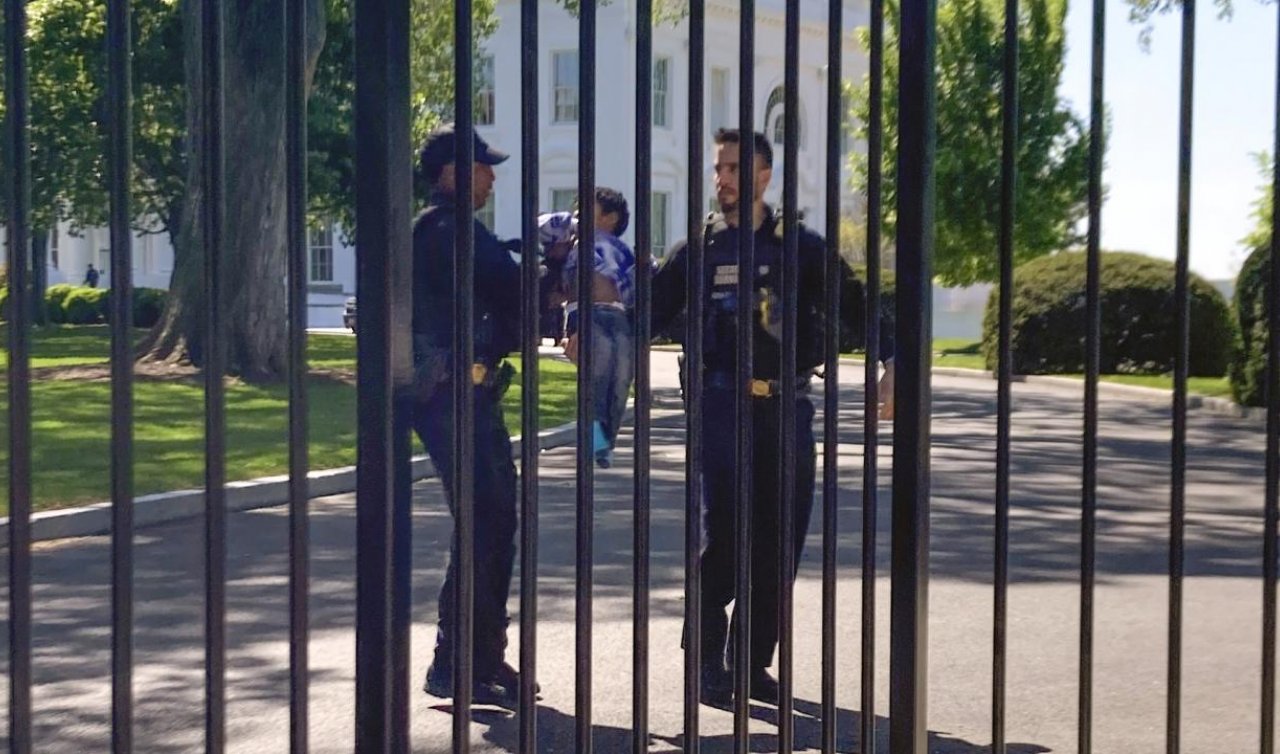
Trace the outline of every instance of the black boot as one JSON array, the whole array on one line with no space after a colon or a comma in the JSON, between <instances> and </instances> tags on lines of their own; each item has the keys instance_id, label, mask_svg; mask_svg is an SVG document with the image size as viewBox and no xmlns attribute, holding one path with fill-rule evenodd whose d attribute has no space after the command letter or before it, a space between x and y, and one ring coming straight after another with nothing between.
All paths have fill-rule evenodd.
<instances>
[{"instance_id":1,"label":"black boot","mask_svg":"<svg viewBox=\"0 0 1280 754\"><path fill-rule=\"evenodd\" d=\"M777 706L780 699L780 688L778 682L763 667L752 671L750 678L750 697L758 701Z\"/></svg>"},{"instance_id":2,"label":"black boot","mask_svg":"<svg viewBox=\"0 0 1280 754\"><path fill-rule=\"evenodd\" d=\"M733 693L732 678L722 663L704 663L700 672L701 693L700 698L701 703L710 706L725 709L732 706Z\"/></svg>"}]
</instances>

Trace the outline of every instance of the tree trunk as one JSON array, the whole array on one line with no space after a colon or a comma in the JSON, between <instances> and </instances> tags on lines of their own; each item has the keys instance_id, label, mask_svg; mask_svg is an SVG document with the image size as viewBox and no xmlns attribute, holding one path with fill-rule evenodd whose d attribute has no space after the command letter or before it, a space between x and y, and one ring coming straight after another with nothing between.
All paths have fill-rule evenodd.
<instances>
[{"instance_id":1,"label":"tree trunk","mask_svg":"<svg viewBox=\"0 0 1280 754\"><path fill-rule=\"evenodd\" d=\"M46 228L33 231L31 244L32 266L32 320L34 324L42 326L47 324L45 297L47 287L48 269L48 248L49 232Z\"/></svg>"},{"instance_id":2,"label":"tree trunk","mask_svg":"<svg viewBox=\"0 0 1280 754\"><path fill-rule=\"evenodd\" d=\"M226 5L224 91L225 215L221 312L230 372L252 381L280 379L286 366L287 298L286 294L287 238L285 123L285 63L283 3L254 0L234 0ZM175 237L175 262L166 312L142 346L142 360L202 364L205 345L203 328L205 304L203 229L204 191L204 155L201 147L206 119L200 95L202 84L201 65L200 2L184 0L184 60L188 84L187 127L189 154L185 196ZM307 0L307 86L308 90L324 40L324 0Z\"/></svg>"}]
</instances>

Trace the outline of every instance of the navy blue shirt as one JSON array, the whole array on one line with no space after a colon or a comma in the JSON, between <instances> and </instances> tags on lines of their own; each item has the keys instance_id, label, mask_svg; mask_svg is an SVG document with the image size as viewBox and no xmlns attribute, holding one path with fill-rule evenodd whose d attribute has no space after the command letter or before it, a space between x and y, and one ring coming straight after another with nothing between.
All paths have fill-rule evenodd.
<instances>
[{"instance_id":1,"label":"navy blue shirt","mask_svg":"<svg viewBox=\"0 0 1280 754\"><path fill-rule=\"evenodd\" d=\"M732 372L736 370L736 337L739 306L737 299L739 229L728 225L717 214L709 220L705 241L704 367L711 372ZM765 220L755 234L754 300L747 305L754 319L753 353L755 378L776 380L780 375L782 320L782 261L783 247L780 218L767 208ZM805 374L824 361L824 242L820 236L801 225L799 236L799 278L797 286L797 373ZM654 277L652 285L652 328L655 333L665 329L685 309L689 259L685 241L677 244Z\"/></svg>"},{"instance_id":2,"label":"navy blue shirt","mask_svg":"<svg viewBox=\"0 0 1280 754\"><path fill-rule=\"evenodd\" d=\"M454 305L453 256L457 224L457 207L454 197L438 192L432 195L429 205L415 220L413 231L413 332L434 346L451 349ZM494 234L479 221L474 221L474 294L475 356L477 361L494 363L518 348L520 335L521 267Z\"/></svg>"}]
</instances>

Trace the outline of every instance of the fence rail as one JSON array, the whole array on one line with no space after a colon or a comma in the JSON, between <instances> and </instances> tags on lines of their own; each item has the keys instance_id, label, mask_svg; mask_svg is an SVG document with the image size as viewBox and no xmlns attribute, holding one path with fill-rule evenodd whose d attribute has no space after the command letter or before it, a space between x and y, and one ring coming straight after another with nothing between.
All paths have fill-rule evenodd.
<instances>
[{"instance_id":1,"label":"fence rail","mask_svg":"<svg viewBox=\"0 0 1280 754\"><path fill-rule=\"evenodd\" d=\"M360 752L410 751L411 426L413 358L409 0L355 0L355 209L360 231L358 372L355 749ZM934 257L936 0L905 0L897 8L899 78L888 748L895 754L927 753L933 255ZM691 0L685 20L688 33L682 747L701 752L705 488L709 479L704 439L708 431L733 444L734 478L730 482L739 502L760 494L754 473L762 443L774 439L754 431L756 399L749 388L758 367L754 321L738 316L734 335L733 429L709 426L704 398L707 382L706 73L708 44L705 1ZM199 0L201 227L205 406L204 637L205 747L211 753L227 748L226 213L226 8L221 0ZM111 278L111 739L113 752L132 752L134 745L134 392L129 319L132 310L133 41L130 0L107 0L107 190L110 193ZM286 0L289 502L289 723L290 751L308 752L310 543L307 436L307 0ZM539 1L520 2L522 473L519 482L519 751L536 751L539 532ZM653 0L636 0L634 22L636 275L632 752L650 750L651 403L653 88ZM828 0L825 136L825 313L821 495L821 749L837 751L839 484L840 165L847 106L839 72L843 70L846 7ZM1018 0L1005 0L999 238L997 409L994 475L991 751L1006 752L1012 431L1011 332L1020 113ZM870 0L865 365L861 422L860 752L876 751L876 531L879 514L880 222L883 206L885 0ZM469 752L474 692L476 393L473 389L476 265L475 208L459 201L453 267L452 407L450 428L455 553L452 750ZM1090 99L1085 375L1081 456L1077 742L1079 752L1093 751L1103 192L1105 0L1094 0ZM20 253L8 266L9 750L28 753L41 747L32 737L32 546L31 270ZM1165 750L1181 751L1190 317L1190 227L1195 0L1182 0ZM576 457L574 749L594 752L593 266L577 265L580 292ZM801 283L800 169L800 25L817 4L785 3L780 394L792 397L801 387L797 365ZM1280 306L1268 305L1260 749L1274 753L1277 537L1280 536ZM795 748L796 401L782 400L777 564L779 649L778 751ZM24 250L31 243L31 129L26 55L27 2L5 0L6 187L9 249ZM734 517L734 621L730 647L734 752L750 752L753 577L760 577L753 549L772 522L753 520L753 505L740 504ZM578 11L578 196L580 238L594 239L597 165L598 3L583 0ZM471 1L454 2L454 119L459 135L454 165L458 196L472 196L474 32ZM738 27L738 127L744 135L756 132L756 2L740 1ZM737 228L736 297L742 305L757 300L754 274L759 260L756 227L744 221ZM737 205L746 213L758 191L753 138L741 138ZM1269 291L1280 291L1280 170L1275 175ZM1280 153L1280 69L1277 71L1276 152Z\"/></svg>"}]
</instances>

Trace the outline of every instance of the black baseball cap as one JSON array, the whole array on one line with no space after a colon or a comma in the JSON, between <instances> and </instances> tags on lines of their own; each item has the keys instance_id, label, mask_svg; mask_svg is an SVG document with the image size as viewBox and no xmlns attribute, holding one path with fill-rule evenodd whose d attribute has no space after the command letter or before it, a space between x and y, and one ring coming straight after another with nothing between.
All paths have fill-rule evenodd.
<instances>
[{"instance_id":1,"label":"black baseball cap","mask_svg":"<svg viewBox=\"0 0 1280 754\"><path fill-rule=\"evenodd\" d=\"M442 126L431 133L426 139L419 153L420 165L426 177L433 181L438 177L444 166L453 162L456 158L456 148L459 138L453 123ZM492 148L472 129L472 134L474 141L474 159L476 163L495 165L504 162L510 155Z\"/></svg>"}]
</instances>

